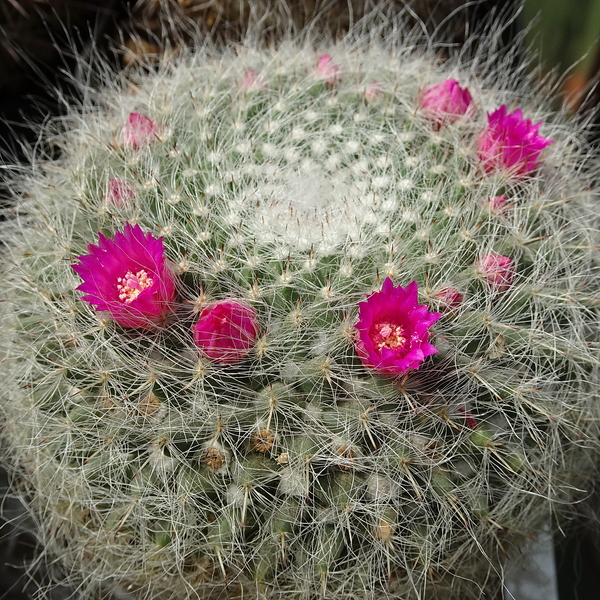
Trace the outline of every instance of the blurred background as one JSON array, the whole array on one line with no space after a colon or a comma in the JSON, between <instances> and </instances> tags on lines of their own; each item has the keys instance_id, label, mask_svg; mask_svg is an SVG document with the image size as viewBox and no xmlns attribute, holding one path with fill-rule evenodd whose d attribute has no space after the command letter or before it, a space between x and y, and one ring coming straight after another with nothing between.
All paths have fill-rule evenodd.
<instances>
[{"instance_id":1,"label":"blurred background","mask_svg":"<svg viewBox=\"0 0 600 600\"><path fill-rule=\"evenodd\" d=\"M117 70L132 64L143 55L157 55L166 43L176 46L190 41L182 31L175 33L166 13L190 20L206 35L212 35L225 44L236 42L251 13L258 14L274 4L271 0L66 0L0 0L0 163L14 164L26 159L22 142L33 143L37 136L30 123L42 123L53 115L59 115L70 98L77 98L69 76L75 68L74 55L86 56L92 47L103 49ZM498 15L511 22L505 33L504 43L509 46L523 33L539 77L552 73L557 78L558 102L567 101L570 110L592 112L596 126L588 133L592 142L600 142L599 92L595 87L600 71L600 0L422 0L386 0L399 11L410 5L410 19L422 22L438 39L460 45L470 35L482 30L491 17ZM560 600L597 600L600 596L599 500L593 498L587 510L588 517L554 540L557 572L557 584ZM19 503L7 496L3 499L0 535L0 599L21 600L32 598L49 580L48 568L42 564L30 577L25 575L24 565L35 563L36 544L32 529ZM335 32L342 32L371 5L380 4L380 0L287 0L289 10L286 14L299 28L317 15ZM72 590L55 586L47 595L54 600L80 597ZM8 487L8 476L0 470L0 499ZM11 202L0 178L0 203Z\"/></svg>"},{"instance_id":2,"label":"blurred background","mask_svg":"<svg viewBox=\"0 0 600 600\"><path fill-rule=\"evenodd\" d=\"M586 101L586 95L597 78L600 68L600 47L598 43L600 36L600 0L525 0L521 17L521 25L528 28L528 41L532 49L536 52L545 71L555 71L563 76L562 90L573 109L577 109L582 103L587 102L587 108L592 108L597 103L598 95L594 94Z\"/></svg>"}]
</instances>

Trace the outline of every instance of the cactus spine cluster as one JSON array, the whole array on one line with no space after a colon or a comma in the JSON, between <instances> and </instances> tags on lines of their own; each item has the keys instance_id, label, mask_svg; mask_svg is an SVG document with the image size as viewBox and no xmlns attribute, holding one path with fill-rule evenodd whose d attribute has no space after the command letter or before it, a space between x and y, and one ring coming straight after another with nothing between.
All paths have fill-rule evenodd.
<instances>
[{"instance_id":1,"label":"cactus spine cluster","mask_svg":"<svg viewBox=\"0 0 600 600\"><path fill-rule=\"evenodd\" d=\"M320 44L294 39L269 49L250 44L226 51L205 46L126 77L115 76L70 114L59 134L47 128L44 139L61 144L61 158L47 161L32 155L31 174L14 184L19 200L6 214L1 285L3 437L9 458L38 523L40 539L49 557L59 556L67 579L89 593L118 586L145 599L222 597L374 599L474 598L500 580L504 556L534 533L546 517L585 497L595 462L598 415L598 218L592 183L599 163L587 154L574 123L545 109L540 93L516 89L492 58L469 61L460 57L443 62L392 27ZM177 289L172 310L151 328L126 328L83 300L74 266L100 233L111 240L128 222L161 237ZM382 375L361 362L356 351L358 305L390 278L397 286L418 282L420 303L441 314L430 333L437 352L401 376ZM528 174L484 169L476 145L490 113L503 105L519 108L553 141ZM221 364L200 351L192 333L200 313L212 303L232 299L257 316L257 337L249 353L234 364ZM450 78L458 80L472 95L473 109L452 122L437 124L419 110L420 91Z\"/></svg>"}]
</instances>

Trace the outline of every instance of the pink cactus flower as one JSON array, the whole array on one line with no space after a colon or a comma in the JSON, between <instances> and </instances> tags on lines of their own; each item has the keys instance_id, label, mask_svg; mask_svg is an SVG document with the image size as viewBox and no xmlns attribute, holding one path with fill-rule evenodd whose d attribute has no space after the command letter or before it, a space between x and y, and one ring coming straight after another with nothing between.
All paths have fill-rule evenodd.
<instances>
[{"instance_id":1,"label":"pink cactus flower","mask_svg":"<svg viewBox=\"0 0 600 600\"><path fill-rule=\"evenodd\" d=\"M379 98L383 95L383 90L378 82L374 81L366 88L364 95L367 101L373 101Z\"/></svg>"},{"instance_id":2,"label":"pink cactus flower","mask_svg":"<svg viewBox=\"0 0 600 600\"><path fill-rule=\"evenodd\" d=\"M365 302L359 303L359 320L355 327L357 331L356 348L359 357L365 366L383 375L392 376L402 375L410 369L417 369L426 357L437 352L436 348L428 342L429 336L429 328L441 317L441 313L429 312L427 306L418 304L418 285L415 280L405 287L394 287L392 280L387 277L380 291L370 294Z\"/></svg>"},{"instance_id":3,"label":"pink cactus flower","mask_svg":"<svg viewBox=\"0 0 600 600\"><path fill-rule=\"evenodd\" d=\"M126 223L123 233L117 232L112 240L99 233L99 245L88 244L89 254L77 257L81 263L71 266L84 281L76 289L85 293L82 299L95 306L96 311L106 311L120 326L128 328L147 328L163 324L167 315L171 311L175 293L175 277L167 262L164 251L162 238L155 239L150 232L145 234L139 226Z\"/></svg>"},{"instance_id":4,"label":"pink cactus flower","mask_svg":"<svg viewBox=\"0 0 600 600\"><path fill-rule=\"evenodd\" d=\"M500 171L508 171L513 177L520 178L528 175L532 172L541 164L540 157L541 152L554 141L540 135L538 131L543 122L533 124L531 120L524 118L520 108L508 114L506 105L502 105L499 109L488 115L488 126L479 136L477 143L478 155L484 170L489 173Z\"/></svg>"},{"instance_id":5,"label":"pink cactus flower","mask_svg":"<svg viewBox=\"0 0 600 600\"><path fill-rule=\"evenodd\" d=\"M494 253L490 253L479 258L476 264L476 270L487 282L493 290L501 292L508 290L515 280L516 274L513 260L511 258Z\"/></svg>"},{"instance_id":6,"label":"pink cactus flower","mask_svg":"<svg viewBox=\"0 0 600 600\"><path fill-rule=\"evenodd\" d=\"M438 129L445 124L455 122L473 109L471 94L467 88L461 88L457 81L453 79L448 79L441 83L422 91L419 97L419 105L422 113L433 122Z\"/></svg>"},{"instance_id":7,"label":"pink cactus flower","mask_svg":"<svg viewBox=\"0 0 600 600\"><path fill-rule=\"evenodd\" d=\"M451 287L446 287L441 289L435 294L435 298L440 301L444 309L449 310L453 310L458 308L462 305L463 301L463 295L457 288Z\"/></svg>"},{"instance_id":8,"label":"pink cactus flower","mask_svg":"<svg viewBox=\"0 0 600 600\"><path fill-rule=\"evenodd\" d=\"M134 199L136 195L134 188L128 183L118 178L110 178L108 183L107 200L109 203L115 206L123 206L129 201Z\"/></svg>"},{"instance_id":9,"label":"pink cactus flower","mask_svg":"<svg viewBox=\"0 0 600 600\"><path fill-rule=\"evenodd\" d=\"M122 131L122 142L124 146L134 150L138 150L143 147L156 141L161 129L159 122L153 120L142 114L133 112L129 115L128 120Z\"/></svg>"},{"instance_id":10,"label":"pink cactus flower","mask_svg":"<svg viewBox=\"0 0 600 600\"><path fill-rule=\"evenodd\" d=\"M327 53L320 55L316 69L316 72L319 77L323 79L326 84L331 87L335 86L337 83L341 82L343 75L341 68L335 64L331 56Z\"/></svg>"},{"instance_id":11,"label":"pink cactus flower","mask_svg":"<svg viewBox=\"0 0 600 600\"><path fill-rule=\"evenodd\" d=\"M256 342L259 331L259 327L255 309L244 301L236 299L227 299L209 304L203 309L197 322L193 327L194 341L206 357L218 363L225 365L235 364L244 360Z\"/></svg>"}]
</instances>

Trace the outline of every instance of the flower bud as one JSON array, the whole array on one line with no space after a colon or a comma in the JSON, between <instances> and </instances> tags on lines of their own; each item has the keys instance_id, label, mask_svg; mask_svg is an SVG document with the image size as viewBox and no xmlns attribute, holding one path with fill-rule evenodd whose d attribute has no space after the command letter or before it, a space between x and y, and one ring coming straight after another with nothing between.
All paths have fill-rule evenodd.
<instances>
[{"instance_id":1,"label":"flower bud","mask_svg":"<svg viewBox=\"0 0 600 600\"><path fill-rule=\"evenodd\" d=\"M197 322L193 328L195 342L205 356L214 361L224 365L235 364L244 360L255 343L259 332L259 326L254 308L242 300L232 299L227 299L222 301L213 302L203 309Z\"/></svg>"},{"instance_id":2,"label":"flower bud","mask_svg":"<svg viewBox=\"0 0 600 600\"><path fill-rule=\"evenodd\" d=\"M117 178L110 178L108 183L107 198L108 203L118 207L125 205L129 200L133 200L136 196L134 188L127 182Z\"/></svg>"},{"instance_id":3,"label":"flower bud","mask_svg":"<svg viewBox=\"0 0 600 600\"><path fill-rule=\"evenodd\" d=\"M142 114L133 112L129 116L127 122L122 131L122 142L124 146L133 150L137 150L156 141L157 137L160 133L161 127L159 123Z\"/></svg>"},{"instance_id":4,"label":"flower bud","mask_svg":"<svg viewBox=\"0 0 600 600\"><path fill-rule=\"evenodd\" d=\"M242 90L255 90L266 87L264 81L256 71L252 69L248 69L245 73L241 85Z\"/></svg>"},{"instance_id":5,"label":"flower bud","mask_svg":"<svg viewBox=\"0 0 600 600\"><path fill-rule=\"evenodd\" d=\"M484 208L486 208L491 212L497 214L505 215L507 212L506 208L507 204L507 196L503 195L498 195L498 196L487 198L483 203Z\"/></svg>"},{"instance_id":6,"label":"flower bud","mask_svg":"<svg viewBox=\"0 0 600 600\"><path fill-rule=\"evenodd\" d=\"M516 275L513 260L508 257L494 253L490 253L479 258L476 265L477 272L485 279L492 289L501 292L508 290L513 283Z\"/></svg>"},{"instance_id":7,"label":"flower bud","mask_svg":"<svg viewBox=\"0 0 600 600\"><path fill-rule=\"evenodd\" d=\"M461 88L457 81L453 79L448 79L441 83L426 89L420 94L419 101L421 112L437 125L438 129L443 124L455 122L472 108L472 98L468 88Z\"/></svg>"},{"instance_id":8,"label":"flower bud","mask_svg":"<svg viewBox=\"0 0 600 600\"><path fill-rule=\"evenodd\" d=\"M321 77L328 86L333 87L342 80L343 74L341 68L335 64L331 56L325 53L320 56L318 62L316 69L317 75Z\"/></svg>"},{"instance_id":9,"label":"flower bud","mask_svg":"<svg viewBox=\"0 0 600 600\"><path fill-rule=\"evenodd\" d=\"M367 101L373 101L377 99L383 95L383 90L378 82L374 81L366 88L364 95Z\"/></svg>"},{"instance_id":10,"label":"flower bud","mask_svg":"<svg viewBox=\"0 0 600 600\"><path fill-rule=\"evenodd\" d=\"M450 310L457 309L462 305L463 299L463 294L457 289L453 287L446 287L441 289L435 294L435 298L443 305L443 309Z\"/></svg>"}]
</instances>

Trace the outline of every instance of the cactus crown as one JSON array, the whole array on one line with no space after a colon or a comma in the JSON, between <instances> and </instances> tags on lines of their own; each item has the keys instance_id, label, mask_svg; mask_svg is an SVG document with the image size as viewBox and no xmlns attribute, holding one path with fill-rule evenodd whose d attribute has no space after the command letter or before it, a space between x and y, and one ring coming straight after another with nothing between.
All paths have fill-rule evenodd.
<instances>
[{"instance_id":1,"label":"cactus crown","mask_svg":"<svg viewBox=\"0 0 600 600\"><path fill-rule=\"evenodd\" d=\"M121 585L147 598L203 598L226 591L259 597L412 598L476 598L484 582L500 572L503 551L533 533L547 512L581 499L594 458L598 381L598 221L590 182L599 164L586 156L571 122L546 110L536 93L513 89L491 61L439 60L408 37L367 35L363 26L345 39L317 44L288 39L272 49L251 44L224 51L205 45L157 68L114 78L74 112L58 138L64 153L57 161L34 163L20 200L2 225L7 245L2 280L3 407L7 447L39 521L41 540L83 589ZM418 105L422 92L451 78L469 91L444 119L432 118ZM513 129L494 138L486 115L506 104L523 110ZM505 138L516 135L524 143L507 157ZM386 313L379 293L397 298Z\"/></svg>"}]
</instances>

